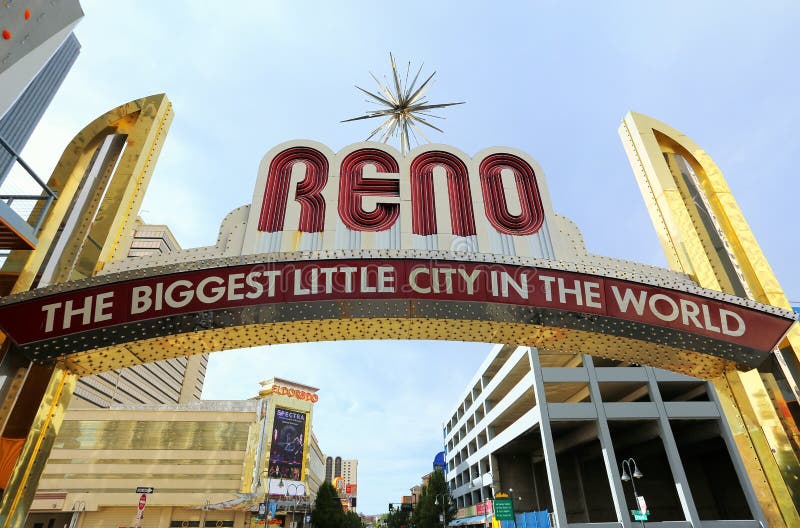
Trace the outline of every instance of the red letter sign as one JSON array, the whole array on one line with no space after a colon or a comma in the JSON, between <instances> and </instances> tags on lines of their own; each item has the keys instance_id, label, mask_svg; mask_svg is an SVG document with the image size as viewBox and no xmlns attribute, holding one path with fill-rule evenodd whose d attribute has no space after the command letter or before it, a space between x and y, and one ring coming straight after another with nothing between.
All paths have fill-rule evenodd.
<instances>
[{"instance_id":1,"label":"red letter sign","mask_svg":"<svg viewBox=\"0 0 800 528\"><path fill-rule=\"evenodd\" d=\"M365 165L372 164L379 173L399 173L398 162L389 154L377 149L361 149L348 154L342 161L340 171L340 183L338 211L343 222L348 228L358 231L382 231L390 228L399 218L399 203L378 203L373 211L366 211L363 206L363 196L380 196L399 197L399 179L365 178L363 172Z\"/></svg>"},{"instance_id":2,"label":"red letter sign","mask_svg":"<svg viewBox=\"0 0 800 528\"><path fill-rule=\"evenodd\" d=\"M531 166L522 159L511 154L494 154L486 157L480 164L479 169L486 216L490 223L501 233L512 235L528 235L536 233L542 226L544 218L543 210L534 172ZM514 215L509 212L508 205L502 183L501 172L504 168L513 171L522 211L519 215Z\"/></svg>"},{"instance_id":3,"label":"red letter sign","mask_svg":"<svg viewBox=\"0 0 800 528\"><path fill-rule=\"evenodd\" d=\"M410 167L411 199L412 207L412 233L420 235L429 235L437 233L437 228L433 179L433 169L438 166L443 168L446 173L452 233L458 236L470 236L476 234L468 171L466 165L456 156L446 152L432 151L420 154L413 161Z\"/></svg>"},{"instance_id":4,"label":"red letter sign","mask_svg":"<svg viewBox=\"0 0 800 528\"><path fill-rule=\"evenodd\" d=\"M283 231L292 169L296 163L303 163L306 168L304 179L298 183L295 194L295 200L301 205L301 210L298 229L307 233L324 231L325 203L320 194L325 186L328 176L328 163L326 157L317 150L307 147L291 147L276 155L270 164L258 227L258 231L274 232Z\"/></svg>"}]
</instances>

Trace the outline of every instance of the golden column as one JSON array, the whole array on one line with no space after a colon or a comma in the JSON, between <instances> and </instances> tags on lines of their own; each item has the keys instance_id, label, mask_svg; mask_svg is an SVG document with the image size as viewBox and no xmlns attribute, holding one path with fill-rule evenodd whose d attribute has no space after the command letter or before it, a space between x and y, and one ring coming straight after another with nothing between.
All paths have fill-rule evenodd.
<instances>
[{"instance_id":1,"label":"golden column","mask_svg":"<svg viewBox=\"0 0 800 528\"><path fill-rule=\"evenodd\" d=\"M740 296L787 309L791 307L720 171L709 155L685 135L650 117L630 112L624 118L619 133L670 266L676 270L689 274L700 286ZM773 364L747 373L732 369L713 380L746 467L765 515L771 526L800 526L800 465L798 461L798 428L778 384L778 380L786 382L798 402L798 388L792 373L800 364L800 326L794 324L783 342L773 352Z\"/></svg>"},{"instance_id":2,"label":"golden column","mask_svg":"<svg viewBox=\"0 0 800 528\"><path fill-rule=\"evenodd\" d=\"M112 259L126 257L136 217L173 116L171 104L164 93L128 102L102 115L77 134L66 148L47 184L58 196L36 235L40 244L33 250L16 250L11 253L0 271L3 289L0 295L23 292L40 286L70 281L92 276ZM75 386L76 376L62 364L36 365L19 354L5 337L0 334L0 364L7 375L5 386L0 386L0 486L4 492L0 501L0 528L22 526L38 485L39 478L59 430L64 413ZM35 207L30 217L37 219L41 209Z\"/></svg>"}]
</instances>

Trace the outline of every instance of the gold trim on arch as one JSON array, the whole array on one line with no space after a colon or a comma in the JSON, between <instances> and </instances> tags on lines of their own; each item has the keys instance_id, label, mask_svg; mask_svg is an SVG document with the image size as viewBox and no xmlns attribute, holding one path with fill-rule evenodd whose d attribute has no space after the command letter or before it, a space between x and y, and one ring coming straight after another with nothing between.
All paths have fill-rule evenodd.
<instances>
[{"instance_id":1,"label":"gold trim on arch","mask_svg":"<svg viewBox=\"0 0 800 528\"><path fill-rule=\"evenodd\" d=\"M19 275L11 294L29 290L42 269L63 221L68 215L89 167L100 146L107 136L117 134L125 136L124 150L113 172L107 175L108 186L89 199L91 209L76 232L84 236L72 238L59 258L60 267L52 282L68 281L75 261L89 257L82 249L87 235L97 244L97 252L92 261L84 264L96 270L114 257L121 247L126 250L133 232L134 224L154 167L173 117L172 106L164 93L128 102L100 116L78 133L65 149L48 183L49 187L57 193L58 198L48 213L38 234L39 244L33 251L12 251L3 267L3 271L17 271ZM31 213L35 218L39 212L35 210Z\"/></svg>"},{"instance_id":2,"label":"gold trim on arch","mask_svg":"<svg viewBox=\"0 0 800 528\"><path fill-rule=\"evenodd\" d=\"M791 309L790 304L719 169L708 154L686 135L655 119L641 114L629 112L618 130L669 265L675 270L687 273L702 287L747 297L765 304ZM800 526L800 463L796 449L800 436L793 418L777 411L773 402L784 400L771 375L731 370L713 379L744 462L770 526ZM796 365L800 365L800 328L796 322L774 354L796 396L797 385L784 359L785 354Z\"/></svg>"}]
</instances>

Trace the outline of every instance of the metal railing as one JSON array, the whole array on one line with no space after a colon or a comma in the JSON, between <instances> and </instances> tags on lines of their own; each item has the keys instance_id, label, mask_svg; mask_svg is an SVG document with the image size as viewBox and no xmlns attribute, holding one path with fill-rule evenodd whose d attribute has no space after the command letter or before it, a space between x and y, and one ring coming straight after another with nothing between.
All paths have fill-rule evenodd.
<instances>
[{"instance_id":1,"label":"metal railing","mask_svg":"<svg viewBox=\"0 0 800 528\"><path fill-rule=\"evenodd\" d=\"M52 204L57 198L55 191L50 188L21 157L1 136L0 139L0 144L13 158L33 179L43 191L43 195L27 194L4 194L0 195L0 200L4 200L8 206L12 206L13 202L18 200L37 201L35 202L43 201L44 203L36 221L32 226L35 234L38 231Z\"/></svg>"}]
</instances>

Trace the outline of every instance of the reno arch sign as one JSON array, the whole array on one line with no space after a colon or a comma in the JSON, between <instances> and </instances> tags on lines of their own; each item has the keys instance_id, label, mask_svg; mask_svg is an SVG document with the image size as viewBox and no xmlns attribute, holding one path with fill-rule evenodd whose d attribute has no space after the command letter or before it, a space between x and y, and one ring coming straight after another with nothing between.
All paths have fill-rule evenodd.
<instances>
[{"instance_id":1,"label":"reno arch sign","mask_svg":"<svg viewBox=\"0 0 800 528\"><path fill-rule=\"evenodd\" d=\"M553 212L541 168L528 156L512 149L488 149L470 157L450 147L430 145L403 156L384 145L361 143L334 153L319 143L297 141L274 148L262 161L252 203L234 211L224 220L216 246L189 249L170 254L111 262L94 278L39 289L0 300L0 325L20 350L40 362L60 359L75 372L87 374L147 361L208 351L273 343L350 339L447 339L513 343L542 347L566 353L591 353L709 377L732 365L755 367L769 354L795 320L792 312L698 287L684 275L658 268L587 254L575 224Z\"/></svg>"}]
</instances>

